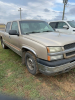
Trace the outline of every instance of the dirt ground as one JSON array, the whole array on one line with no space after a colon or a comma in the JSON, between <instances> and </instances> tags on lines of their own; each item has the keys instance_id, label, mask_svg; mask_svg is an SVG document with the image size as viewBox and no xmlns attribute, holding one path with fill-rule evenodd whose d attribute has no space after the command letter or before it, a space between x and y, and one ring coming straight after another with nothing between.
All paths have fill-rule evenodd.
<instances>
[{"instance_id":1,"label":"dirt ground","mask_svg":"<svg viewBox=\"0 0 75 100\"><path fill-rule=\"evenodd\" d=\"M42 74L41 74L38 76L37 76L35 81L38 81L36 82L41 81L42 84L41 83L41 88L39 85L38 89L40 93L40 94L45 96L47 100L49 100L48 96L49 97L51 97L51 100L75 100L75 74L73 69L72 71L71 71L67 73L55 76L46 76ZM41 77L41 80L40 79Z\"/></svg>"}]
</instances>

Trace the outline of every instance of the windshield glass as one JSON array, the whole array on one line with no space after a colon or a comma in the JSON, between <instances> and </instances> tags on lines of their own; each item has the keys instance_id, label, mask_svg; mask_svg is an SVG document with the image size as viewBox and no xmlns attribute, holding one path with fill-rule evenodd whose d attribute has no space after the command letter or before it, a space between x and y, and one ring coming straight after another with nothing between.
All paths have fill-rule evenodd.
<instances>
[{"instance_id":1,"label":"windshield glass","mask_svg":"<svg viewBox=\"0 0 75 100\"><path fill-rule=\"evenodd\" d=\"M34 33L47 32L45 31L49 32L53 32L54 31L51 26L49 26L47 22L41 21L20 21L19 24L20 22L21 33L24 35L27 33L31 34L30 33L36 34Z\"/></svg>"},{"instance_id":2,"label":"windshield glass","mask_svg":"<svg viewBox=\"0 0 75 100\"><path fill-rule=\"evenodd\" d=\"M75 21L68 21L68 23L69 23L71 27L75 28Z\"/></svg>"}]
</instances>

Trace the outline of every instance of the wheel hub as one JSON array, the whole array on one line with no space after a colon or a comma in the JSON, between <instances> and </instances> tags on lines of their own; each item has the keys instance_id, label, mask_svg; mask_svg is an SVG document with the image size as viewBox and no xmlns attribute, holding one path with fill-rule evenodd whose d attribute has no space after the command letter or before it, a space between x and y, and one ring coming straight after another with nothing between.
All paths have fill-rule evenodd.
<instances>
[{"instance_id":1,"label":"wheel hub","mask_svg":"<svg viewBox=\"0 0 75 100\"><path fill-rule=\"evenodd\" d=\"M33 60L30 58L27 59L27 64L30 70L33 70L34 68Z\"/></svg>"}]
</instances>

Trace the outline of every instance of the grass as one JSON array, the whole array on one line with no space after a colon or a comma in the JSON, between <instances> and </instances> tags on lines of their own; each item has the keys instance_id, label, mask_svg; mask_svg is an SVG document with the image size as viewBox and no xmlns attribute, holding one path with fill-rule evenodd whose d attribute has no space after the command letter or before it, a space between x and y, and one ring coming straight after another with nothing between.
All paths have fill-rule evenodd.
<instances>
[{"instance_id":1,"label":"grass","mask_svg":"<svg viewBox=\"0 0 75 100\"><path fill-rule=\"evenodd\" d=\"M2 47L0 44L0 92L1 92L11 95L16 95L16 96L25 98L33 100L71 100L75 99L75 76L74 78L75 74L75 69L74 69L71 71L67 73L61 75L55 76L46 76L42 74L40 74L36 76L31 75L27 70L26 66L23 66L21 63L21 57L19 56L11 50L9 49L2 49Z\"/></svg>"}]
</instances>

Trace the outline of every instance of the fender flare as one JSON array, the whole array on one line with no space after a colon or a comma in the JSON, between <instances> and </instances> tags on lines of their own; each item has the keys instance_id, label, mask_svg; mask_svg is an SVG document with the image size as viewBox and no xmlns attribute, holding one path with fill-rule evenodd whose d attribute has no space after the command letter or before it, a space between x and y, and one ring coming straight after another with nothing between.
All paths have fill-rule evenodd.
<instances>
[{"instance_id":1,"label":"fender flare","mask_svg":"<svg viewBox=\"0 0 75 100\"><path fill-rule=\"evenodd\" d=\"M24 46L22 46L22 50L24 48L30 51L37 57L37 55L35 51L28 47Z\"/></svg>"}]
</instances>

